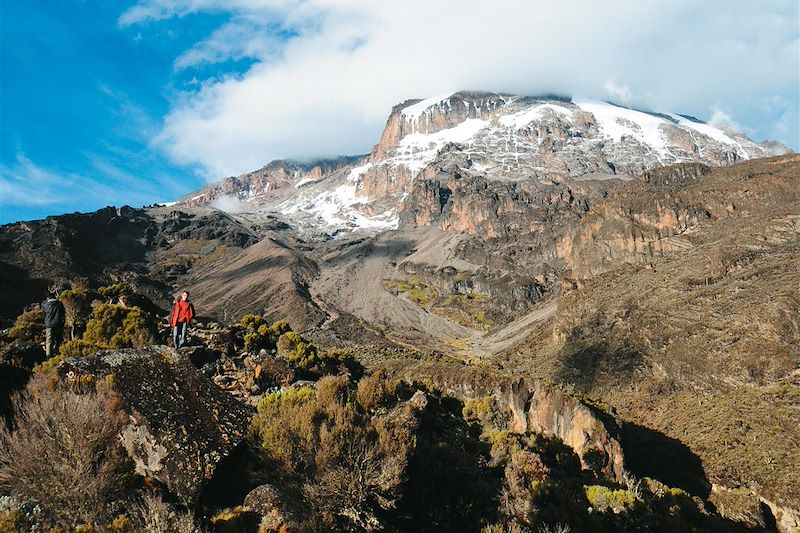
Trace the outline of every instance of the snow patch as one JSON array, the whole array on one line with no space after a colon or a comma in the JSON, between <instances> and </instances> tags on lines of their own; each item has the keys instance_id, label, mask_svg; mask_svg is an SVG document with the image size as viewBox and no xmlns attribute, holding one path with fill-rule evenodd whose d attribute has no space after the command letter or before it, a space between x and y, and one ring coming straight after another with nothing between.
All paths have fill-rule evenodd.
<instances>
[{"instance_id":1,"label":"snow patch","mask_svg":"<svg viewBox=\"0 0 800 533\"><path fill-rule=\"evenodd\" d=\"M671 117L677 120L680 125L698 132L711 138L720 143L725 144L737 146L740 144L723 131L706 123L698 122L693 121L679 115L672 114Z\"/></svg>"},{"instance_id":2,"label":"snow patch","mask_svg":"<svg viewBox=\"0 0 800 533\"><path fill-rule=\"evenodd\" d=\"M357 167L352 168L349 172L346 179L350 182L355 182L365 173L372 167L372 163L367 163Z\"/></svg>"},{"instance_id":3,"label":"snow patch","mask_svg":"<svg viewBox=\"0 0 800 533\"><path fill-rule=\"evenodd\" d=\"M642 112L599 101L586 100L584 101L573 101L576 105L594 116L602 133L616 142L620 142L624 136L630 136L651 147L662 156L668 156L667 142L660 130L661 126L667 123L664 119Z\"/></svg>"},{"instance_id":4,"label":"snow patch","mask_svg":"<svg viewBox=\"0 0 800 533\"><path fill-rule=\"evenodd\" d=\"M474 138L477 133L490 125L489 121L478 119L468 119L454 127L427 134L423 133L412 133L402 138L389 161L396 165L403 165L416 173L433 161L442 147L449 143L465 143Z\"/></svg>"},{"instance_id":5,"label":"snow patch","mask_svg":"<svg viewBox=\"0 0 800 533\"><path fill-rule=\"evenodd\" d=\"M295 183L294 186L295 188L299 188L307 183L315 181L313 178L304 178Z\"/></svg>"},{"instance_id":6,"label":"snow patch","mask_svg":"<svg viewBox=\"0 0 800 533\"><path fill-rule=\"evenodd\" d=\"M394 209L388 211L372 217L365 216L357 210L357 205L363 205L363 201L356 196L357 185L347 183L330 190L324 191L310 198L302 199L295 203L286 203L279 207L280 212L285 215L308 214L321 220L326 226L347 226L364 229L394 229L398 227L399 221Z\"/></svg>"},{"instance_id":7,"label":"snow patch","mask_svg":"<svg viewBox=\"0 0 800 533\"><path fill-rule=\"evenodd\" d=\"M416 120L429 108L441 102L446 99L449 99L454 93L449 93L425 99L415 104L413 104L405 108L401 112L401 116L402 116L411 120Z\"/></svg>"},{"instance_id":8,"label":"snow patch","mask_svg":"<svg viewBox=\"0 0 800 533\"><path fill-rule=\"evenodd\" d=\"M534 107L513 114L500 117L499 122L504 126L516 129L522 129L534 121L542 118L545 111L549 110L555 113L562 115L571 121L572 112L568 109L562 106L551 104L541 104Z\"/></svg>"}]
</instances>

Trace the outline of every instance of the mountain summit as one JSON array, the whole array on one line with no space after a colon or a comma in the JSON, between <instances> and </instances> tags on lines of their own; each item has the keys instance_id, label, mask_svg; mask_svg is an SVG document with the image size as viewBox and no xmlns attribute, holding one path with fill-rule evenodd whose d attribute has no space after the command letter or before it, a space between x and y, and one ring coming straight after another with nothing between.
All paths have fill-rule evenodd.
<instances>
[{"instance_id":1,"label":"mountain summit","mask_svg":"<svg viewBox=\"0 0 800 533\"><path fill-rule=\"evenodd\" d=\"M185 206L213 205L226 210L262 210L278 212L309 228L390 230L400 225L400 214L416 180L433 177L443 170L494 181L551 183L566 179L581 180L631 179L654 167L683 162L694 162L718 166L788 151L783 147L755 143L739 132L710 125L688 115L656 113L632 109L608 102L552 96L532 97L465 91L430 98L409 100L393 107L379 141L369 155L306 163L275 161L257 171L212 184L179 200Z\"/></svg>"}]
</instances>

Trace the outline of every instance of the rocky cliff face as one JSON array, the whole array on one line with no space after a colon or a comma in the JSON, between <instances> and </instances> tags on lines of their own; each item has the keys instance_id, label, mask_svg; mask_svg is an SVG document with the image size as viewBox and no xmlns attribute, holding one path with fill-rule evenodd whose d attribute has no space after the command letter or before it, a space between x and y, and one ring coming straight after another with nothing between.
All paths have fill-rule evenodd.
<instances>
[{"instance_id":1,"label":"rocky cliff face","mask_svg":"<svg viewBox=\"0 0 800 533\"><path fill-rule=\"evenodd\" d=\"M689 250L696 245L698 231L719 221L729 218L748 218L759 212L768 217L776 210L790 210L798 192L786 173L781 175L777 168L794 166L791 160L773 161L774 172L765 173L745 165L732 167L724 173L712 173L711 168L697 163L654 169L645 173L642 180L615 191L593 205L575 230L564 234L556 246L556 253L575 277L588 278L617 267L624 263L651 263L654 257ZM727 268L720 264L714 277L724 274Z\"/></svg>"},{"instance_id":2,"label":"rocky cliff face","mask_svg":"<svg viewBox=\"0 0 800 533\"><path fill-rule=\"evenodd\" d=\"M435 364L418 364L387 368L388 372L411 382L425 380L434 384L437 389L462 401L492 396L508 420L506 430L519 434L541 434L558 439L573 450L585 469L601 472L610 479L623 483L626 469L624 452L620 443L621 422L614 417L589 406L563 391L537 383L531 383L523 379L502 378L489 371L471 368L447 369Z\"/></svg>"}]
</instances>

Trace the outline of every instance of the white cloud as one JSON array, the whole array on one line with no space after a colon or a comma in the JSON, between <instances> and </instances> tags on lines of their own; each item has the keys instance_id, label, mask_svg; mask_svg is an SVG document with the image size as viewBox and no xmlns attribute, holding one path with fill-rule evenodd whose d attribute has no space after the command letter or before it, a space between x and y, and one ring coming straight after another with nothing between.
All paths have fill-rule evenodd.
<instances>
[{"instance_id":1,"label":"white cloud","mask_svg":"<svg viewBox=\"0 0 800 533\"><path fill-rule=\"evenodd\" d=\"M707 122L713 126L723 130L731 130L735 132L742 131L742 127L734 120L729 111L718 106L712 106L710 110L711 111L711 115Z\"/></svg>"},{"instance_id":2,"label":"white cloud","mask_svg":"<svg viewBox=\"0 0 800 533\"><path fill-rule=\"evenodd\" d=\"M247 205L235 196L229 195L219 197L212 201L210 205L215 208L230 213L241 213L249 210Z\"/></svg>"},{"instance_id":3,"label":"white cloud","mask_svg":"<svg viewBox=\"0 0 800 533\"><path fill-rule=\"evenodd\" d=\"M22 153L18 151L15 163L11 165L0 164L0 206L21 206L30 205L39 206L55 204L63 200L63 193L61 185L65 180L63 175L38 167Z\"/></svg>"},{"instance_id":4,"label":"white cloud","mask_svg":"<svg viewBox=\"0 0 800 533\"><path fill-rule=\"evenodd\" d=\"M87 154L90 165L97 173L92 177L86 177L76 173L44 167L35 163L20 150L13 164L0 164L0 206L62 206L66 208L93 203L98 200L111 204L143 205L160 196L162 177L143 179L119 168L107 160L95 154ZM175 191L170 190L163 195L168 198L175 195Z\"/></svg>"},{"instance_id":5,"label":"white cloud","mask_svg":"<svg viewBox=\"0 0 800 533\"><path fill-rule=\"evenodd\" d=\"M608 80L603 87L611 99L616 103L630 105L634 103L634 95L630 88L626 85L619 85L613 80Z\"/></svg>"},{"instance_id":6,"label":"white cloud","mask_svg":"<svg viewBox=\"0 0 800 533\"><path fill-rule=\"evenodd\" d=\"M558 3L523 0L476 1L408 0L400 3L365 0L143 0L120 17L121 26L182 17L199 11L230 14L218 29L176 58L176 69L248 57L258 61L246 72L202 80L199 89L176 99L155 142L178 163L202 166L209 178L243 173L278 157L307 157L367 152L377 140L391 106L407 98L424 97L456 89L481 89L522 94L553 93L610 98L656 110L686 113L708 118L711 106L728 109L746 130L765 136L777 131L789 145L797 147L798 89L800 85L797 2L781 0L741 3L734 10L728 1L674 0L660 3L623 0L614 3L579 0ZM778 115L765 113L759 99L776 96L788 106Z\"/></svg>"}]
</instances>

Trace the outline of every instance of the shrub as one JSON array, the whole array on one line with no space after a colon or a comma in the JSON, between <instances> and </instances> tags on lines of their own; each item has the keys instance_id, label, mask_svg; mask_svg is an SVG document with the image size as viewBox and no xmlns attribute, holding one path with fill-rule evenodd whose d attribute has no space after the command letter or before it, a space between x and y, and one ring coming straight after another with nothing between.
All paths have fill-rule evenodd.
<instances>
[{"instance_id":1,"label":"shrub","mask_svg":"<svg viewBox=\"0 0 800 533\"><path fill-rule=\"evenodd\" d=\"M372 375L362 378L358 383L356 391L356 397L359 404L366 410L372 409L380 405L388 396L386 380L380 374L376 373Z\"/></svg>"},{"instance_id":2,"label":"shrub","mask_svg":"<svg viewBox=\"0 0 800 533\"><path fill-rule=\"evenodd\" d=\"M131 506L130 513L138 526L137 530L146 533L161 533L165 532L178 533L196 533L204 531L189 513L179 511L152 494L147 493L142 496L140 500Z\"/></svg>"},{"instance_id":3,"label":"shrub","mask_svg":"<svg viewBox=\"0 0 800 533\"><path fill-rule=\"evenodd\" d=\"M46 378L34 378L24 393L13 398L16 430L12 432L0 423L0 488L22 501L33 500L42 506L49 520L56 525L72 527L77 525L105 523L112 518L122 473L123 457L117 435L127 419L116 396L105 387L83 394L51 387Z\"/></svg>"},{"instance_id":4,"label":"shrub","mask_svg":"<svg viewBox=\"0 0 800 533\"><path fill-rule=\"evenodd\" d=\"M258 333L251 332L244 334L244 349L247 351L254 351L259 348L262 342L262 337Z\"/></svg>"},{"instance_id":5,"label":"shrub","mask_svg":"<svg viewBox=\"0 0 800 533\"><path fill-rule=\"evenodd\" d=\"M465 401L462 411L463 417L469 421L477 421L482 423L486 423L490 421L496 411L498 410L494 396L489 395L479 398L470 398Z\"/></svg>"},{"instance_id":6,"label":"shrub","mask_svg":"<svg viewBox=\"0 0 800 533\"><path fill-rule=\"evenodd\" d=\"M245 329L252 330L257 330L261 325L267 323L263 316L255 314L246 314L242 316L240 322L240 326Z\"/></svg>"},{"instance_id":7,"label":"shrub","mask_svg":"<svg viewBox=\"0 0 800 533\"><path fill-rule=\"evenodd\" d=\"M283 321L277 321L271 327L263 316L252 314L243 315L239 325L246 331L243 338L245 351L256 351L262 349L271 349L275 347L277 342L277 338L284 333L291 332L287 322Z\"/></svg>"},{"instance_id":8,"label":"shrub","mask_svg":"<svg viewBox=\"0 0 800 533\"><path fill-rule=\"evenodd\" d=\"M65 312L65 325L70 332L70 339L75 339L79 331L84 327L89 315L91 312L91 297L89 293L86 289L80 288L78 289L72 289L63 291L58 298L64 306Z\"/></svg>"},{"instance_id":9,"label":"shrub","mask_svg":"<svg viewBox=\"0 0 800 533\"><path fill-rule=\"evenodd\" d=\"M278 405L282 403L287 403L293 405L298 405L303 404L313 399L314 393L310 387L290 387L280 391L266 395L259 401L258 409L266 409L268 405Z\"/></svg>"},{"instance_id":10,"label":"shrub","mask_svg":"<svg viewBox=\"0 0 800 533\"><path fill-rule=\"evenodd\" d=\"M350 351L342 350L320 350L314 344L307 341L297 333L290 331L281 335L278 339L277 346L279 355L286 358L293 366L311 376L318 376L337 373L342 370L346 370L355 375L360 375L362 368Z\"/></svg>"},{"instance_id":11,"label":"shrub","mask_svg":"<svg viewBox=\"0 0 800 533\"><path fill-rule=\"evenodd\" d=\"M266 454L279 465L282 479L295 481L307 504L317 511L317 517L327 529L374 529L378 527L381 510L392 509L399 498L408 463L415 441L416 420L410 411L401 406L370 416L358 402L356 388L347 376L327 376L318 381L316 391L309 389L292 389L262 398L251 428Z\"/></svg>"},{"instance_id":12,"label":"shrub","mask_svg":"<svg viewBox=\"0 0 800 533\"><path fill-rule=\"evenodd\" d=\"M537 497L550 472L538 454L526 449L517 449L512 452L504 472L504 481L501 513L511 521L516 521L527 526L531 526L537 518L538 510L535 504Z\"/></svg>"},{"instance_id":13,"label":"shrub","mask_svg":"<svg viewBox=\"0 0 800 533\"><path fill-rule=\"evenodd\" d=\"M59 356L53 358L45 362L42 366L46 364L54 365L56 359L63 359L71 357L83 357L105 348L105 346L99 345L79 338L74 340L68 341L61 346Z\"/></svg>"},{"instance_id":14,"label":"shrub","mask_svg":"<svg viewBox=\"0 0 800 533\"><path fill-rule=\"evenodd\" d=\"M279 336L292 330L291 329L287 321L281 320L277 320L279 321L274 322L270 328L271 332L276 336Z\"/></svg>"},{"instance_id":15,"label":"shrub","mask_svg":"<svg viewBox=\"0 0 800 533\"><path fill-rule=\"evenodd\" d=\"M44 323L44 314L42 309L39 308L23 313L17 317L14 326L8 331L11 337L24 342L33 343L39 343L43 341Z\"/></svg>"},{"instance_id":16,"label":"shrub","mask_svg":"<svg viewBox=\"0 0 800 533\"><path fill-rule=\"evenodd\" d=\"M290 352L294 351L299 343L303 342L302 337L298 334L292 331L288 331L280 336L277 343L277 347L279 351L284 352Z\"/></svg>"},{"instance_id":17,"label":"shrub","mask_svg":"<svg viewBox=\"0 0 800 533\"><path fill-rule=\"evenodd\" d=\"M85 342L104 348L124 348L128 347L141 348L155 343L157 339L157 321L149 314L136 307L127 307L110 304L103 304L95 307L82 338Z\"/></svg>"},{"instance_id":18,"label":"shrub","mask_svg":"<svg viewBox=\"0 0 800 533\"><path fill-rule=\"evenodd\" d=\"M636 498L632 491L621 489L613 489L600 485L592 485L588 486L584 486L585 495L591 506L600 511L612 510L616 513L632 510L636 503Z\"/></svg>"},{"instance_id":19,"label":"shrub","mask_svg":"<svg viewBox=\"0 0 800 533\"><path fill-rule=\"evenodd\" d=\"M111 285L102 287L98 289L98 293L109 301L109 303L116 301L123 295L128 294L132 294L133 292L132 288L127 284L123 283L116 283Z\"/></svg>"}]
</instances>

